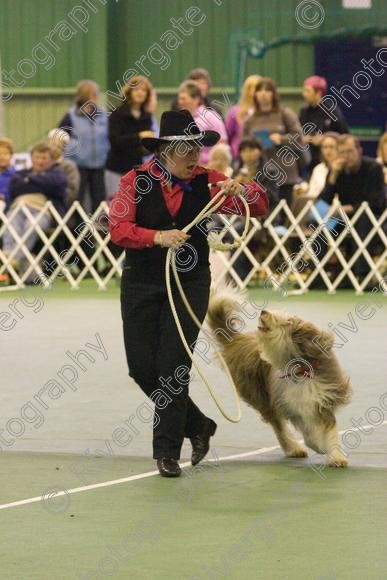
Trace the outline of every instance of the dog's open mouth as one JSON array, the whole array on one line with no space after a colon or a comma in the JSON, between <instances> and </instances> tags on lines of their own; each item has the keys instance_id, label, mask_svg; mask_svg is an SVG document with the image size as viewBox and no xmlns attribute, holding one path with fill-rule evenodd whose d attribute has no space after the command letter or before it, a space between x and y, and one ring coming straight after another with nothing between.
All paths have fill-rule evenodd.
<instances>
[{"instance_id":1,"label":"dog's open mouth","mask_svg":"<svg viewBox=\"0 0 387 580\"><path fill-rule=\"evenodd\" d=\"M260 319L257 327L259 331L263 332L267 332L269 329L267 325L262 319Z\"/></svg>"}]
</instances>

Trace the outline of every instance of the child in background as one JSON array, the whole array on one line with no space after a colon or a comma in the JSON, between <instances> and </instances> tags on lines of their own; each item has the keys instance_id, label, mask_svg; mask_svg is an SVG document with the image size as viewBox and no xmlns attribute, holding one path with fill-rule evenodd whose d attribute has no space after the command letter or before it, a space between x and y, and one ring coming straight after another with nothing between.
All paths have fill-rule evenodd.
<instances>
[{"instance_id":1,"label":"child in background","mask_svg":"<svg viewBox=\"0 0 387 580\"><path fill-rule=\"evenodd\" d=\"M235 172L234 177L240 184L246 184L251 181L255 181L260 184L264 188L269 199L269 211L272 211L278 203L279 194L278 187L275 181L267 177L267 175L276 175L277 170L265 157L261 141L254 136L243 138L240 142L238 147L239 155L239 166ZM252 263L243 251L233 264L233 268L242 281L248 277L252 269ZM253 255L257 256L260 248L264 246L265 233L265 229L263 228L253 236L248 243L247 246ZM238 217L235 221L233 225L239 235L244 231L245 221L245 217ZM237 251L233 250L231 255Z\"/></svg>"},{"instance_id":2,"label":"child in background","mask_svg":"<svg viewBox=\"0 0 387 580\"><path fill-rule=\"evenodd\" d=\"M212 148L210 152L209 160L207 166L210 169L216 170L224 174L228 177L232 177L233 170L231 166L232 160L231 150L229 145L221 143Z\"/></svg>"},{"instance_id":3,"label":"child in background","mask_svg":"<svg viewBox=\"0 0 387 580\"><path fill-rule=\"evenodd\" d=\"M259 164L263 154L262 143L256 138L250 137L242 140L239 146L239 166L236 171L235 178L241 183L246 183L254 177L257 173Z\"/></svg>"},{"instance_id":4,"label":"child in background","mask_svg":"<svg viewBox=\"0 0 387 580\"><path fill-rule=\"evenodd\" d=\"M14 147L13 142L9 139L4 137L0 139L0 210L4 211L5 208L9 200L8 192L9 180L16 170L11 163L12 157L14 153Z\"/></svg>"},{"instance_id":5,"label":"child in background","mask_svg":"<svg viewBox=\"0 0 387 580\"><path fill-rule=\"evenodd\" d=\"M239 166L235 172L234 177L240 184L245 184L252 180L256 181L264 187L269 198L269 210L273 210L278 201L278 187L275 181L267 177L267 175L275 175L277 171L275 167L265 158L261 142L256 137L245 137L240 141L239 148ZM265 165L265 171L262 169Z\"/></svg>"}]
</instances>

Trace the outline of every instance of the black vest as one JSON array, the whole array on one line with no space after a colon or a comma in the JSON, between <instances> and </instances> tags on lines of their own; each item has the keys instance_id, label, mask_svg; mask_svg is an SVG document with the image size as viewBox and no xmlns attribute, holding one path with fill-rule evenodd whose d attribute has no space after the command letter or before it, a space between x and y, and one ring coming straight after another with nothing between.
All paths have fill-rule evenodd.
<instances>
[{"instance_id":1,"label":"black vest","mask_svg":"<svg viewBox=\"0 0 387 580\"><path fill-rule=\"evenodd\" d=\"M207 173L199 175L190 182L192 192L183 192L183 200L178 212L174 218L169 212L165 202L161 187L160 181L154 178L147 172L137 171L137 177L143 175L152 182L152 187L148 193L140 193L136 190L136 224L141 227L158 230L182 229L193 220L211 199L208 184L208 177ZM136 249L126 248L125 270L130 272L130 278L134 281L140 281L149 282L153 281L162 282L165 278L165 265L168 248L163 248L158 245L150 248ZM195 226L187 233L192 236L177 253L176 258L177 269L180 278L192 278L204 269L209 269L209 249L204 221L199 226ZM145 181L141 180L141 186L145 189L144 185Z\"/></svg>"}]
</instances>

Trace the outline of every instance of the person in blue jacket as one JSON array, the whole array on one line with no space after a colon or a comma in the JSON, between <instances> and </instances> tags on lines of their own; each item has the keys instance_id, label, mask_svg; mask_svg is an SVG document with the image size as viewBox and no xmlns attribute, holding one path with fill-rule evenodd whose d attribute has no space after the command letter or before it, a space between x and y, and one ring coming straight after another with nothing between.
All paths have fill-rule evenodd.
<instances>
[{"instance_id":1,"label":"person in blue jacket","mask_svg":"<svg viewBox=\"0 0 387 580\"><path fill-rule=\"evenodd\" d=\"M51 201L56 210L61 214L65 214L67 178L64 172L57 170L52 167L54 161L51 148L45 143L41 143L34 146L31 151L32 168L16 171L9 181L9 210L6 215L10 223L6 223L6 227L3 237L3 251L9 257L14 268L20 271L24 269L25 255L21 247L25 248L31 252L38 238L38 233L35 226L31 228L33 224L32 219L37 219L36 223L45 232L52 224L52 216L46 202ZM30 228L31 230L19 248L15 248L19 243L18 237L22 238ZM25 213L22 208L27 208L30 216Z\"/></svg>"},{"instance_id":2,"label":"person in blue jacket","mask_svg":"<svg viewBox=\"0 0 387 580\"><path fill-rule=\"evenodd\" d=\"M0 140L0 209L4 209L8 202L8 194L9 180L16 170L12 165L12 158L14 151L14 146L12 141L8 138L2 137Z\"/></svg>"},{"instance_id":3,"label":"person in blue jacket","mask_svg":"<svg viewBox=\"0 0 387 580\"><path fill-rule=\"evenodd\" d=\"M105 200L106 196L104 173L107 157L110 146L108 136L108 112L97 106L99 90L98 84L91 80L81 80L77 86L75 104L60 121L59 126L69 134L70 140L66 147L64 156L72 159L76 164L80 172L81 181L78 198L81 204L85 205L88 192L90 197L90 208L93 214L101 202Z\"/></svg>"}]
</instances>

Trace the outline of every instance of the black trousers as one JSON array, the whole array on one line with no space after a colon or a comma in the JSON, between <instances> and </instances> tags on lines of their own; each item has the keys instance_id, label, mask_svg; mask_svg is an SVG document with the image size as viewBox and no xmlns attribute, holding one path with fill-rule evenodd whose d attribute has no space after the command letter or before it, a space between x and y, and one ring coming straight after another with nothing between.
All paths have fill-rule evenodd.
<instances>
[{"instance_id":1,"label":"black trousers","mask_svg":"<svg viewBox=\"0 0 387 580\"><path fill-rule=\"evenodd\" d=\"M78 199L83 207L85 203L87 192L89 192L90 200L90 207L91 213L94 213L100 203L106 199L106 193L104 177L104 169L102 168L93 169L83 168L79 168L80 176L81 178Z\"/></svg>"},{"instance_id":2,"label":"black trousers","mask_svg":"<svg viewBox=\"0 0 387 580\"><path fill-rule=\"evenodd\" d=\"M185 350L179 334L170 307L165 282L156 280L149 283L137 281L132 271L124 269L121 284L121 307L126 355L129 369L129 374L136 382L147 396L156 403L153 430L153 455L155 459L162 457L180 458L180 452L184 437L190 438L200 432L205 416L190 398L188 393L189 375L191 360ZM204 320L208 308L209 292L211 277L209 269L205 268L195 275L191 271L189 278L181 276L182 285L192 309L200 321ZM187 341L193 351L199 330L188 313L181 299L172 275L172 286L177 312ZM159 399L155 392L167 395ZM164 379L164 386L160 383L160 378Z\"/></svg>"},{"instance_id":3,"label":"black trousers","mask_svg":"<svg viewBox=\"0 0 387 580\"><path fill-rule=\"evenodd\" d=\"M91 169L79 167L80 177L80 187L78 195L78 200L84 209L88 212L94 213L98 207L106 198L106 194L104 178L104 168ZM84 240L79 245L88 258L91 259L96 249L90 245L96 242ZM85 219L76 213L73 222L72 227L79 236L81 232L80 228ZM85 266L85 261L78 255L78 265L82 270ZM96 269L97 265L94 261L94 266ZM89 202L87 195L89 193Z\"/></svg>"},{"instance_id":4,"label":"black trousers","mask_svg":"<svg viewBox=\"0 0 387 580\"><path fill-rule=\"evenodd\" d=\"M292 206L292 195L294 184L284 184L279 187L279 200L285 199L290 209ZM277 215L276 222L277 225L285 225L288 218L286 214L282 211Z\"/></svg>"}]
</instances>

